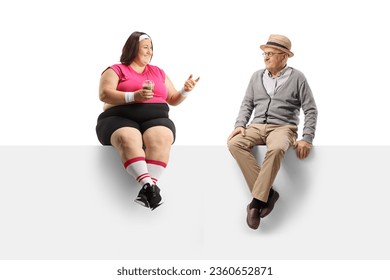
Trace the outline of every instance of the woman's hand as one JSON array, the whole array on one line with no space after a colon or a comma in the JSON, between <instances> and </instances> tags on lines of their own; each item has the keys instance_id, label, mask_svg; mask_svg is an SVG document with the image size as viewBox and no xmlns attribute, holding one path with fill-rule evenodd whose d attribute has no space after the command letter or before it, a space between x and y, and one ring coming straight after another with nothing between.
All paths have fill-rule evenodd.
<instances>
[{"instance_id":1,"label":"woman's hand","mask_svg":"<svg viewBox=\"0 0 390 280\"><path fill-rule=\"evenodd\" d=\"M185 92L189 92L192 91L198 81L199 81L200 77L198 77L198 78L194 80L193 77L192 73L186 81L185 80L184 86L184 90Z\"/></svg>"},{"instance_id":2,"label":"woman's hand","mask_svg":"<svg viewBox=\"0 0 390 280\"><path fill-rule=\"evenodd\" d=\"M168 94L167 103L174 106L178 105L186 99L185 97L187 96L189 92L193 90L197 82L199 81L200 77L196 78L198 79L192 79L193 75L191 74L184 84L184 87L179 91L176 90L172 82L166 74L165 83L165 84L168 90Z\"/></svg>"},{"instance_id":3,"label":"woman's hand","mask_svg":"<svg viewBox=\"0 0 390 280\"><path fill-rule=\"evenodd\" d=\"M141 89L139 90L134 92L134 100L137 101L143 101L148 100L153 98L154 94L152 90Z\"/></svg>"}]
</instances>

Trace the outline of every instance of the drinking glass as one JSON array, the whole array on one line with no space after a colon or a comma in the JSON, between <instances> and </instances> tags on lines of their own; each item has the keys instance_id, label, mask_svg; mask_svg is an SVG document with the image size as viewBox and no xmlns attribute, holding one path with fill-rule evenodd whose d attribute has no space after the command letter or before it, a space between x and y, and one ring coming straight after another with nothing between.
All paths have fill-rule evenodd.
<instances>
[{"instance_id":1,"label":"drinking glass","mask_svg":"<svg viewBox=\"0 0 390 280\"><path fill-rule=\"evenodd\" d=\"M145 80L143 83L142 88L144 89L153 91L154 89L154 82L151 80Z\"/></svg>"}]
</instances>

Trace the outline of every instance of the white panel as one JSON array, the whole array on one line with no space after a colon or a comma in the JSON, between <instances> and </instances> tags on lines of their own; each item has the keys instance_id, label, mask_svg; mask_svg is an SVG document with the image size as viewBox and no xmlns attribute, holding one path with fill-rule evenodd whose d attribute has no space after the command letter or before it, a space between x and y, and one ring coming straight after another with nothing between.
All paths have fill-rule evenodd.
<instances>
[{"instance_id":1,"label":"white panel","mask_svg":"<svg viewBox=\"0 0 390 280\"><path fill-rule=\"evenodd\" d=\"M272 213L261 222L260 229L253 231L246 226L246 206L251 198L238 167L225 146L173 146L169 165L160 181L164 204L153 212L133 202L139 187L123 169L116 151L111 147L89 146L1 146L0 151L0 219L1 223L0 244L0 259L352 259L388 259L390 255L390 228L388 220L390 187L387 164L390 153L390 146L364 146L345 147L329 146L315 146L310 157L302 161L297 159L293 150L289 150L274 185L281 196ZM255 151L261 160L265 149L261 147Z\"/></svg>"}]
</instances>

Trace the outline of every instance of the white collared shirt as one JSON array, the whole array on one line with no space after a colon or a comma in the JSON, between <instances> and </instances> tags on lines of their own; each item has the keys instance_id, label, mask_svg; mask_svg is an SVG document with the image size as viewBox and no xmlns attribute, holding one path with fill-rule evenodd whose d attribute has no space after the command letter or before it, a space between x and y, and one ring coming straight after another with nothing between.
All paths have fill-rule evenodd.
<instances>
[{"instance_id":1,"label":"white collared shirt","mask_svg":"<svg viewBox=\"0 0 390 280\"><path fill-rule=\"evenodd\" d=\"M267 70L264 71L264 74L262 79L264 87L265 87L266 91L271 98L275 95L280 88L288 79L292 71L291 67L286 66L284 69L282 69L277 77L272 77L272 74Z\"/></svg>"}]
</instances>

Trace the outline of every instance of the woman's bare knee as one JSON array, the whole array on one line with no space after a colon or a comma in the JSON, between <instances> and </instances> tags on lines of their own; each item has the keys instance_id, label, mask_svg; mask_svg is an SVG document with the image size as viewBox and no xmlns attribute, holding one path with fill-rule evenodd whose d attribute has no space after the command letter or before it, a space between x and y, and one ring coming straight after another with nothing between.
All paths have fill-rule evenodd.
<instances>
[{"instance_id":1,"label":"woman's bare knee","mask_svg":"<svg viewBox=\"0 0 390 280\"><path fill-rule=\"evenodd\" d=\"M113 133L111 137L111 143L118 151L121 157L122 161L125 161L130 158L138 156L142 156L144 153L142 147L143 147L142 140L142 136L140 132L136 129L132 128L120 128Z\"/></svg>"},{"instance_id":2,"label":"woman's bare knee","mask_svg":"<svg viewBox=\"0 0 390 280\"><path fill-rule=\"evenodd\" d=\"M173 140L173 134L169 128L163 127L153 127L146 130L143 136L145 149L148 157L158 160L165 161L169 160L169 155L171 147Z\"/></svg>"}]
</instances>

